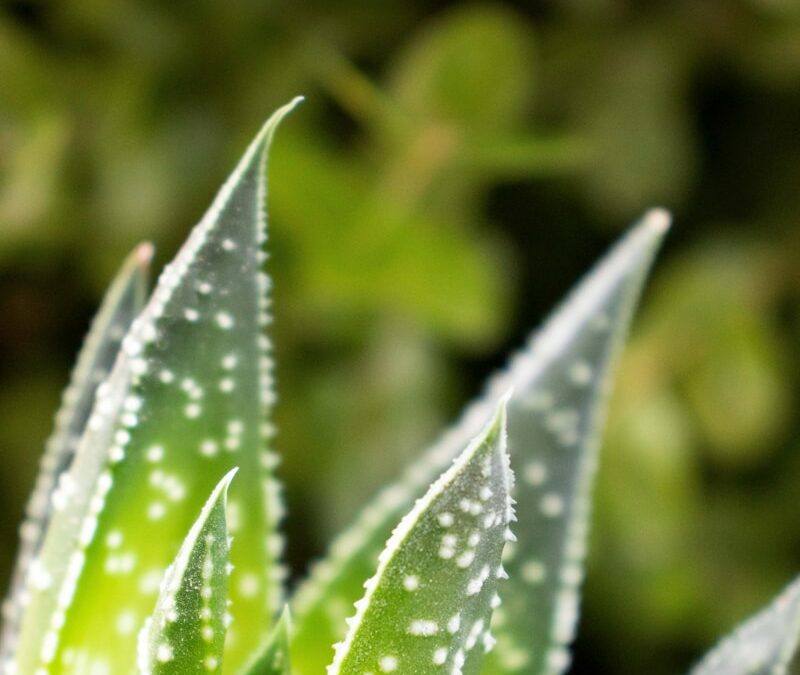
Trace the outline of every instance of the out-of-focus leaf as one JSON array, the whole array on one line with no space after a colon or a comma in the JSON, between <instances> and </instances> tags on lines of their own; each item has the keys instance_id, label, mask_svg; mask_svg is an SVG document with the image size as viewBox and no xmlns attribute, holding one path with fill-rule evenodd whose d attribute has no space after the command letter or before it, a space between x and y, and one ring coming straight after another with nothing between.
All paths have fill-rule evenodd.
<instances>
[{"instance_id":1,"label":"out-of-focus leaf","mask_svg":"<svg viewBox=\"0 0 800 675\"><path fill-rule=\"evenodd\" d=\"M499 649L486 666L499 669L525 666L535 672L549 662L555 665L567 660L563 644L569 641L577 615L576 600L588 524L588 495L593 477L599 433L614 356L618 353L644 280L668 222L664 212L653 211L599 263L503 373L492 380L485 395L469 407L459 423L441 438L398 484L385 490L367 507L355 525L336 540L327 559L314 568L310 580L300 587L295 603L297 626L293 638L294 669L306 675L320 671L330 643L340 637L339 625L350 604L360 595L361 582L374 571L377 554L391 527L427 484L476 433L503 392L513 386L514 393L508 404L509 443L518 480L516 496L521 502L518 553L509 560L518 577L502 611L506 621L497 626ZM552 584L540 583L546 575Z\"/></svg>"},{"instance_id":2,"label":"out-of-focus leaf","mask_svg":"<svg viewBox=\"0 0 800 675\"><path fill-rule=\"evenodd\" d=\"M273 185L272 210L285 226L285 235L306 264L298 268L298 286L308 306L335 311L346 316L363 316L364 311L410 318L438 334L473 346L494 338L504 312L504 286L499 256L493 256L491 242L468 236L448 223L409 207L404 198L379 197L364 188L374 177L361 173L325 149L289 135Z\"/></svg>"},{"instance_id":3,"label":"out-of-focus leaf","mask_svg":"<svg viewBox=\"0 0 800 675\"><path fill-rule=\"evenodd\" d=\"M141 675L185 675L207 673L221 673L227 624L226 617L227 608L229 547L226 514L226 504L228 488L237 470L233 468L216 486L182 544L174 561L165 573L153 614L147 619L139 637L138 667Z\"/></svg>"},{"instance_id":4,"label":"out-of-focus leaf","mask_svg":"<svg viewBox=\"0 0 800 675\"><path fill-rule=\"evenodd\" d=\"M795 580L766 608L738 628L709 653L692 671L690 675L785 675L796 656L800 634L800 580Z\"/></svg>"},{"instance_id":5,"label":"out-of-focus leaf","mask_svg":"<svg viewBox=\"0 0 800 675\"><path fill-rule=\"evenodd\" d=\"M239 667L264 636L281 599L280 540L273 531L281 512L277 486L272 477L273 455L266 449L271 433L267 417L273 398L269 341L261 333L268 320L268 279L262 271L266 225L264 206L266 191L265 159L275 128L294 103L279 110L264 126L174 261L163 271L151 299L123 341L120 355L108 380L99 388L97 400L70 470L64 473L54 494L54 514L44 540L21 629L17 663L20 673L47 667L51 673L86 673L95 669L127 673L135 662L134 633L151 611L158 584L212 486L214 477L239 464L243 475L230 496L229 531L255 544L237 548L232 557L239 579L231 588L233 627L228 631L225 658L229 668Z\"/></svg>"},{"instance_id":6,"label":"out-of-focus leaf","mask_svg":"<svg viewBox=\"0 0 800 675\"><path fill-rule=\"evenodd\" d=\"M53 208L58 205L61 192L59 181L62 161L69 138L69 129L65 120L57 114L40 115L27 120L27 124L6 135L0 119L0 151L3 155L0 165L0 221L3 225L0 229L0 257L22 243L29 244L32 240L41 245L52 244L64 234L47 222L47 217Z\"/></svg>"},{"instance_id":7,"label":"out-of-focus leaf","mask_svg":"<svg viewBox=\"0 0 800 675\"><path fill-rule=\"evenodd\" d=\"M499 5L486 4L460 7L443 14L425 28L397 59L390 80L390 90L400 105L420 119L452 123L472 131L487 132L505 128L519 119L531 96L533 75L536 69L531 44L531 33L524 18Z\"/></svg>"},{"instance_id":8,"label":"out-of-focus leaf","mask_svg":"<svg viewBox=\"0 0 800 675\"><path fill-rule=\"evenodd\" d=\"M698 431L705 438L704 449L708 457L721 466L741 468L764 460L773 453L791 419L792 392L785 375L791 356L791 345L783 340L773 315L775 311L774 269L782 263L774 248L747 239L733 238L725 242L710 242L677 260L665 272L662 292L653 297L649 338L651 358L660 355L660 371L670 372L678 381L685 400L684 404Z\"/></svg>"},{"instance_id":9,"label":"out-of-focus leaf","mask_svg":"<svg viewBox=\"0 0 800 675\"><path fill-rule=\"evenodd\" d=\"M465 168L489 173L494 177L514 178L567 173L586 166L591 156L589 147L585 140L574 136L553 136L519 135L504 138L500 137L466 146L455 159L459 169Z\"/></svg>"},{"instance_id":10,"label":"out-of-focus leaf","mask_svg":"<svg viewBox=\"0 0 800 675\"><path fill-rule=\"evenodd\" d=\"M654 202L677 203L684 198L694 170L694 145L683 104L682 89L685 85L680 58L675 51L673 41L629 39L608 47L604 55L586 61L585 82L576 91L575 108L583 138L591 145L592 160L586 167L584 188L592 199L592 207L615 217L640 209Z\"/></svg>"},{"instance_id":11,"label":"out-of-focus leaf","mask_svg":"<svg viewBox=\"0 0 800 675\"><path fill-rule=\"evenodd\" d=\"M288 605L284 610L280 619L273 629L265 645L260 651L258 655L245 669L244 675L292 675L289 647L289 639L291 627L291 620Z\"/></svg>"},{"instance_id":12,"label":"out-of-focus leaf","mask_svg":"<svg viewBox=\"0 0 800 675\"><path fill-rule=\"evenodd\" d=\"M356 604L357 614L348 621L349 633L337 647L329 675L354 675L366 672L438 673L444 668L453 673L478 673L484 652L494 644L489 631L491 615L499 600L496 594L497 581L506 577L500 561L513 513L510 495L512 479L506 447L506 401L502 400L493 419L399 523L380 556L377 572L365 585L366 593Z\"/></svg>"},{"instance_id":13,"label":"out-of-focus leaf","mask_svg":"<svg viewBox=\"0 0 800 675\"><path fill-rule=\"evenodd\" d=\"M153 250L151 244L141 244L126 260L106 295L86 337L68 386L63 395L61 406L56 416L55 428L47 443L34 490L26 509L26 518L21 528L21 542L8 600L4 603L2 637L0 641L0 664L10 658L16 642L26 585L36 581L25 577L39 573L37 567L31 565L41 548L45 532L54 508L52 496L61 476L69 467L91 412L98 386L109 374L123 339L136 315L140 312L146 299L148 273Z\"/></svg>"}]
</instances>

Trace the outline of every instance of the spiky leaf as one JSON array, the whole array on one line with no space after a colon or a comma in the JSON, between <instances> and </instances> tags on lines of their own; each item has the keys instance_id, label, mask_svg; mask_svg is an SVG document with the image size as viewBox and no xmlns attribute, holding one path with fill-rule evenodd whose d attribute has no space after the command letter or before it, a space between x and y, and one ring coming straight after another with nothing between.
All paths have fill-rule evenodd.
<instances>
[{"instance_id":1,"label":"spiky leaf","mask_svg":"<svg viewBox=\"0 0 800 675\"><path fill-rule=\"evenodd\" d=\"M226 510L228 488L237 470L233 469L218 483L189 532L172 564L165 573L153 614L146 622L139 636L139 670L141 675L186 675L208 673L221 673L226 629L226 605L228 586L228 565L229 549Z\"/></svg>"},{"instance_id":2,"label":"spiky leaf","mask_svg":"<svg viewBox=\"0 0 800 675\"><path fill-rule=\"evenodd\" d=\"M41 581L36 578L39 570L31 564L39 552L53 508L51 497L60 477L69 467L91 411L98 386L108 376L123 339L136 315L140 312L146 299L147 281L153 250L152 245L146 243L140 245L129 255L105 296L82 347L56 417L54 430L46 445L35 487L27 506L25 520L22 525L20 547L8 597L3 609L3 628L0 649L0 662L4 662L12 653L16 642L26 585L36 586Z\"/></svg>"},{"instance_id":3,"label":"spiky leaf","mask_svg":"<svg viewBox=\"0 0 800 675\"><path fill-rule=\"evenodd\" d=\"M234 626L228 631L225 660L234 669L244 662L252 645L260 643L280 602L279 542L273 530L280 513L276 486L271 476L272 458L265 448L270 434L266 416L273 397L268 342L261 332L267 321L267 278L263 273L265 158L274 129L292 105L279 110L262 129L172 264L166 267L148 304L127 335L113 371L101 390L75 459L58 494L61 506L51 522L39 560L50 582L32 595L22 625L18 662L20 672L34 672L38 666L52 673L129 672L135 662L135 632L150 613L162 577L217 477L239 464L243 477L230 493L229 530L254 544L235 549L231 560L238 570L238 582L232 586Z\"/></svg>"},{"instance_id":4,"label":"spiky leaf","mask_svg":"<svg viewBox=\"0 0 800 675\"><path fill-rule=\"evenodd\" d=\"M274 628L267 641L258 654L244 670L244 675L291 675L292 670L291 665L289 646L289 641L291 626L290 609L285 607L280 619Z\"/></svg>"},{"instance_id":5,"label":"spiky leaf","mask_svg":"<svg viewBox=\"0 0 800 675\"><path fill-rule=\"evenodd\" d=\"M535 392L514 400L515 413L509 420L509 444L519 478L515 494L521 521L517 531L518 541L508 547L504 562L512 579L501 594L505 604L494 618L499 647L486 664L486 674L520 672L556 675L566 670L570 661L568 649L576 631L591 504L591 496L612 373L653 255L670 222L666 213L654 210L612 253L596 273L593 290L584 298L594 317L578 330L567 321L537 346L541 351L554 353L550 367L539 375Z\"/></svg>"},{"instance_id":6,"label":"spiky leaf","mask_svg":"<svg viewBox=\"0 0 800 675\"><path fill-rule=\"evenodd\" d=\"M497 580L506 577L501 565L502 552L513 511L510 498L511 476L506 449L506 401L502 401L495 416L397 526L380 556L378 570L365 586L367 592L357 604L346 639L338 645L328 675L360 675L367 672L438 673L444 668L453 674L478 673L484 651L491 649L490 619L497 602Z\"/></svg>"},{"instance_id":7,"label":"spiky leaf","mask_svg":"<svg viewBox=\"0 0 800 675\"><path fill-rule=\"evenodd\" d=\"M588 494L591 486L597 444L614 358L624 339L641 287L669 219L663 211L653 211L601 261L521 352L513 358L507 370L492 380L485 395L469 407L459 423L444 435L397 484L382 492L353 526L335 541L328 559L314 568L310 580L301 586L295 600L296 628L293 638L294 669L303 675L319 672L329 651L327 643L340 639L339 624L348 607L360 594L361 582L374 572L377 555L390 527L477 430L503 392L513 386L514 393L508 405L509 443L518 480L517 497L520 501L517 554L508 563L517 579L500 594L508 597L504 609L505 625L497 625L498 648L483 668L489 673L522 668L536 674L565 660L563 644L574 626L576 589L587 526ZM539 584L545 575L555 583Z\"/></svg>"},{"instance_id":8,"label":"spiky leaf","mask_svg":"<svg viewBox=\"0 0 800 675\"><path fill-rule=\"evenodd\" d=\"M800 579L796 579L767 607L739 627L728 637L721 642L691 671L691 675L785 675L796 659L800 637Z\"/></svg>"}]
</instances>

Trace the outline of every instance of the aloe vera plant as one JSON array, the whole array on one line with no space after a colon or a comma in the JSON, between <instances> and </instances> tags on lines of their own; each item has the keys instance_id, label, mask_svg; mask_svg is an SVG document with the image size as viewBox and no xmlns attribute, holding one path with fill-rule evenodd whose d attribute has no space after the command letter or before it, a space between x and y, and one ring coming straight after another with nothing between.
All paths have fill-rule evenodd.
<instances>
[{"instance_id":1,"label":"aloe vera plant","mask_svg":"<svg viewBox=\"0 0 800 675\"><path fill-rule=\"evenodd\" d=\"M576 626L600 433L614 368L646 275L670 220L664 211L653 210L602 260L461 418L397 483L381 493L286 602L278 525L282 514L270 420L274 397L270 343L264 332L269 322L268 279L263 269L266 258L266 156L277 125L296 104L295 100L267 121L173 262L164 269L148 301L144 290L152 247L137 247L114 282L87 339L62 406L22 530L20 556L5 609L0 656L4 673L77 675L219 673L251 675L333 675L505 673L556 674L566 670ZM800 596L796 582L779 599L717 648L691 672L695 675L784 674L794 657L800 632Z\"/></svg>"}]
</instances>

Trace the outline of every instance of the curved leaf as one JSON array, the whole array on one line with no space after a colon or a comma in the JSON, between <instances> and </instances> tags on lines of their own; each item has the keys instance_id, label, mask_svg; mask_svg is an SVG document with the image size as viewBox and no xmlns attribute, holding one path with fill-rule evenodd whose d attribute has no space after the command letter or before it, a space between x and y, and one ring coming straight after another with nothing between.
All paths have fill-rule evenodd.
<instances>
[{"instance_id":1,"label":"curved leaf","mask_svg":"<svg viewBox=\"0 0 800 675\"><path fill-rule=\"evenodd\" d=\"M767 607L739 627L716 647L691 671L691 675L785 675L796 658L800 636L800 578L794 581Z\"/></svg>"},{"instance_id":2,"label":"curved leaf","mask_svg":"<svg viewBox=\"0 0 800 675\"><path fill-rule=\"evenodd\" d=\"M217 484L183 543L174 562L166 571L153 614L146 622L139 636L139 670L142 675L184 675L222 672L222 665L226 627L226 607L228 584L228 562L229 548L226 518L226 504L228 488L237 470L233 469Z\"/></svg>"},{"instance_id":3,"label":"curved leaf","mask_svg":"<svg viewBox=\"0 0 800 675\"><path fill-rule=\"evenodd\" d=\"M360 675L367 672L436 673L445 668L453 674L478 672L483 652L491 648L490 619L497 600L496 592L497 580L506 577L500 563L509 523L513 516L510 495L511 476L506 449L506 401L502 401L494 418L400 522L382 552L377 572L365 585L366 593L356 605L357 613L349 622L349 631L344 641L337 646L333 663L328 669L329 675Z\"/></svg>"},{"instance_id":4,"label":"curved leaf","mask_svg":"<svg viewBox=\"0 0 800 675\"><path fill-rule=\"evenodd\" d=\"M105 296L82 347L55 420L55 428L47 442L34 489L27 506L25 520L22 525L20 547L8 598L3 607L3 627L0 639L0 663L4 663L13 652L18 634L26 583L36 584L35 579L25 580L31 570L31 564L40 551L53 508L51 497L60 477L69 467L91 411L98 385L108 376L124 337L135 317L143 308L146 298L147 279L153 252L152 244L144 243L137 247L127 258ZM34 566L32 575L38 572Z\"/></svg>"},{"instance_id":5,"label":"curved leaf","mask_svg":"<svg viewBox=\"0 0 800 675\"><path fill-rule=\"evenodd\" d=\"M266 154L276 126L295 104L280 109L264 126L173 262L164 269L148 305L127 334L113 371L101 389L71 469L65 473L54 496L59 501L38 559L46 583L30 589L30 601L23 620L17 663L19 672L35 672L38 667L48 673L129 672L136 662L134 633L150 613L162 574L175 555L199 508L213 487L213 478L239 464L243 477L230 493L230 532L261 544L237 548L231 557L239 576L231 591L235 623L228 632L225 659L230 668L245 662L251 646L260 643L281 600L280 540L273 531L281 513L277 486L272 478L273 456L266 449L271 434L267 419L273 398L269 342L261 333L268 320L268 280L262 269L267 228L264 211Z\"/></svg>"},{"instance_id":6,"label":"curved leaf","mask_svg":"<svg viewBox=\"0 0 800 675\"><path fill-rule=\"evenodd\" d=\"M540 672L545 661L564 662L564 638L571 633L575 618L575 587L579 577L596 446L614 359L624 339L641 288L669 218L662 210L651 211L597 266L529 342L527 347L512 359L507 370L491 380L484 396L471 405L456 426L449 430L397 484L383 491L363 512L358 521L334 542L328 558L313 569L310 579L301 585L293 603L297 624L292 640L294 670L306 675L319 672L329 653L329 643L341 639L340 624L352 602L359 597L363 580L374 573L377 555L392 525L478 430L504 391L514 387L508 406L509 444L518 481L520 551L510 562L522 582L512 581L514 585L505 607L506 624L497 626L498 648L484 669L526 668L526 672ZM544 593L538 582L544 565L552 576L566 578L569 587L553 585L554 593ZM559 643L549 657L544 653L552 641ZM570 383L565 390L553 390L558 382Z\"/></svg>"}]
</instances>

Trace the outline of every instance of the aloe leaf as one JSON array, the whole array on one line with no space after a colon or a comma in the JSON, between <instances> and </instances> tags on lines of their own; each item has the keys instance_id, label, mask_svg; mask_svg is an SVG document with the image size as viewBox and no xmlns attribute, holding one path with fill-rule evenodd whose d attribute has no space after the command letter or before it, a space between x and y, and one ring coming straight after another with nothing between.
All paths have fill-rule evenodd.
<instances>
[{"instance_id":1,"label":"aloe leaf","mask_svg":"<svg viewBox=\"0 0 800 675\"><path fill-rule=\"evenodd\" d=\"M800 577L785 588L771 604L736 629L731 635L724 639L691 670L691 675L785 675L795 662L800 640Z\"/></svg>"},{"instance_id":2,"label":"aloe leaf","mask_svg":"<svg viewBox=\"0 0 800 675\"><path fill-rule=\"evenodd\" d=\"M228 586L228 567L229 547L226 517L226 505L228 489L237 469L232 469L215 487L185 539L174 561L165 573L153 614L146 622L139 636L139 670L142 675L189 675L193 673L221 673L226 629L226 606Z\"/></svg>"},{"instance_id":3,"label":"aloe leaf","mask_svg":"<svg viewBox=\"0 0 800 675\"><path fill-rule=\"evenodd\" d=\"M164 269L151 299L126 336L113 371L98 392L97 400L72 466L62 477L54 496L56 508L37 561L39 583L29 587L29 600L22 624L16 667L21 672L78 673L97 672L128 673L136 662L135 633L151 611L160 580L218 476L239 465L243 475L231 491L229 506L229 531L254 544L232 551L238 579L230 590L234 623L227 635L225 663L234 669L245 661L251 647L261 642L281 601L280 540L274 531L281 512L277 486L272 477L273 457L267 448L271 433L267 419L273 396L269 341L261 333L268 320L268 280L262 271L266 225L264 210L266 154L276 126L295 104L280 109L264 126L173 262Z\"/></svg>"},{"instance_id":4,"label":"aloe leaf","mask_svg":"<svg viewBox=\"0 0 800 675\"><path fill-rule=\"evenodd\" d=\"M478 673L483 654L491 648L490 619L497 602L497 581L506 577L500 561L513 511L510 495L512 477L506 447L506 401L502 399L493 418L395 528L379 559L378 571L365 585L366 595L356 603L356 615L348 620L349 632L337 647L328 675L360 675L367 672L436 673L444 669L452 674Z\"/></svg>"},{"instance_id":5,"label":"aloe leaf","mask_svg":"<svg viewBox=\"0 0 800 675\"><path fill-rule=\"evenodd\" d=\"M0 663L5 661L13 651L17 637L25 592L26 578L42 545L44 534L52 513L51 497L60 476L69 466L91 411L98 385L108 376L123 339L136 315L140 312L145 303L149 269L153 251L152 245L145 243L137 247L127 258L108 291L85 339L55 419L55 428L47 442L34 489L26 508L26 516L22 526L19 551L8 598L3 607L3 627L0 639Z\"/></svg>"},{"instance_id":6,"label":"aloe leaf","mask_svg":"<svg viewBox=\"0 0 800 675\"><path fill-rule=\"evenodd\" d=\"M291 665L289 646L291 627L290 609L286 605L279 621L275 626L267 641L258 654L243 671L244 675L291 675L292 670Z\"/></svg>"},{"instance_id":7,"label":"aloe leaf","mask_svg":"<svg viewBox=\"0 0 800 675\"><path fill-rule=\"evenodd\" d=\"M592 491L612 374L646 275L656 249L669 224L667 213L654 210L612 253L599 270L594 300L601 302L589 324L572 333L549 335L540 347L558 352L550 368L539 376L536 391L515 401L519 413L509 420L509 444L520 479L515 493L521 522L517 531L518 541L509 545L504 562L512 579L502 593L504 605L495 615L495 626L499 648L486 663L485 674L520 672L554 675L564 672L571 661L568 649L576 631L591 506Z\"/></svg>"},{"instance_id":8,"label":"aloe leaf","mask_svg":"<svg viewBox=\"0 0 800 675\"><path fill-rule=\"evenodd\" d=\"M666 212L654 210L614 247L510 363L507 370L491 380L485 394L468 408L462 418L393 486L383 491L363 512L357 522L334 542L328 558L314 567L310 579L299 588L293 606L297 622L292 641L294 670L305 675L319 672L329 653L328 644L341 638L340 623L351 603L359 597L362 581L374 573L377 556L391 526L478 430L504 391L514 387L508 406L508 427L513 466L518 477L516 492L520 520L516 552L507 563L513 582L500 593L507 601L495 624L499 647L484 666L486 672L504 672L518 668L530 673L553 672L567 660L564 646L573 631L577 610L575 603L586 534L589 498L598 441L615 356L620 349L651 261L669 223ZM552 582L542 585L543 576Z\"/></svg>"}]
</instances>

